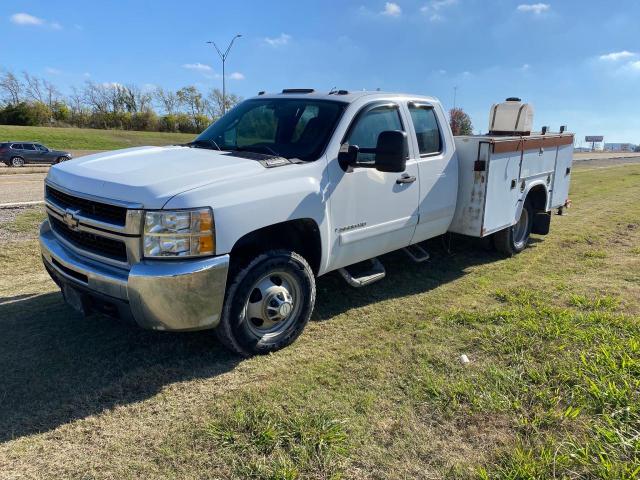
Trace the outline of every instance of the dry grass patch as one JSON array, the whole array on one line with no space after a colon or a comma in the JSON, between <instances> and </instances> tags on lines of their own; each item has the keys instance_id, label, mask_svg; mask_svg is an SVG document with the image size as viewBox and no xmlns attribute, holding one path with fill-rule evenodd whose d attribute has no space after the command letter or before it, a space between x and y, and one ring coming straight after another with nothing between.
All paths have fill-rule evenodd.
<instances>
[{"instance_id":1,"label":"dry grass patch","mask_svg":"<svg viewBox=\"0 0 640 480\"><path fill-rule=\"evenodd\" d=\"M207 334L161 334L141 331L100 317L83 320L68 311L57 292L0 305L0 362L8 373L0 386L0 470L8 477L119 478L345 478L588 478L631 479L640 475L640 343L640 255L640 229L632 227L640 217L640 181L640 166L626 166L608 170L575 170L572 193L573 207L566 216L554 217L551 235L534 241L526 252L508 260L482 250L476 243L454 237L451 242L430 241L431 262L415 266L400 252L382 258L389 271L385 281L362 290L348 289L336 274L319 280L317 311L305 334L292 347L272 355L242 361L223 352ZM0 296L11 298L56 290L42 275L36 241L6 243L0 255ZM459 363L461 353L472 359L468 365Z\"/></svg>"}]
</instances>

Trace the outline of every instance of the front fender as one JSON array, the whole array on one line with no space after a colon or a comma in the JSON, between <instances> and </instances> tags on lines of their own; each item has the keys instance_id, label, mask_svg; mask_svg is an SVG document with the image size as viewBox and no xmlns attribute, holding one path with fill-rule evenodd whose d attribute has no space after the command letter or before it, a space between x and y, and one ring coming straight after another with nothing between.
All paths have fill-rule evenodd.
<instances>
[{"instance_id":1,"label":"front fender","mask_svg":"<svg viewBox=\"0 0 640 480\"><path fill-rule=\"evenodd\" d=\"M326 212L321 183L317 175L275 175L270 178L259 176L255 178L223 185L215 184L188 191L173 198L162 208L167 209L176 209L209 206L213 208L216 233L216 255L229 253L237 241L247 234L264 227L291 220L302 219L312 219L317 223L323 245L327 241Z\"/></svg>"}]
</instances>

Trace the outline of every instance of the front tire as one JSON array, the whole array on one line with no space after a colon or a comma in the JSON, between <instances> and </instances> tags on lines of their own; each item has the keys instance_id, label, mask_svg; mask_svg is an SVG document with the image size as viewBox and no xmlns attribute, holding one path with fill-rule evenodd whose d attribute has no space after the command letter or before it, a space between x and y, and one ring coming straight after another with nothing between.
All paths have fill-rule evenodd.
<instances>
[{"instance_id":1,"label":"front tire","mask_svg":"<svg viewBox=\"0 0 640 480\"><path fill-rule=\"evenodd\" d=\"M505 255L512 256L519 253L525 249L528 245L533 225L534 211L530 201L526 199L519 220L515 225L494 234L494 244L497 250Z\"/></svg>"},{"instance_id":2,"label":"front tire","mask_svg":"<svg viewBox=\"0 0 640 480\"><path fill-rule=\"evenodd\" d=\"M287 346L297 339L307 324L314 308L316 292L314 275L307 261L297 253L285 250L272 250L258 256L232 278L227 293L220 322L216 330L217 337L227 349L244 356L274 352Z\"/></svg>"},{"instance_id":3,"label":"front tire","mask_svg":"<svg viewBox=\"0 0 640 480\"><path fill-rule=\"evenodd\" d=\"M11 157L10 163L12 167L20 167L24 166L24 160L20 157L15 156L17 157Z\"/></svg>"}]
</instances>

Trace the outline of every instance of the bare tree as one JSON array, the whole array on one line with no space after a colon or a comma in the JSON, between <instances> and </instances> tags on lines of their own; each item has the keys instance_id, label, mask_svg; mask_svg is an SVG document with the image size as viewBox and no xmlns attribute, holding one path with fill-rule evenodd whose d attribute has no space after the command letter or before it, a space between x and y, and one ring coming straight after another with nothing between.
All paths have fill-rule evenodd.
<instances>
[{"instance_id":1,"label":"bare tree","mask_svg":"<svg viewBox=\"0 0 640 480\"><path fill-rule=\"evenodd\" d=\"M111 103L111 99L109 93L104 85L93 83L95 82L87 81L82 94L83 100L91 109L98 113L108 113Z\"/></svg>"},{"instance_id":2,"label":"bare tree","mask_svg":"<svg viewBox=\"0 0 640 480\"><path fill-rule=\"evenodd\" d=\"M68 96L67 101L71 110L73 114L78 114L83 111L84 101L83 94L75 86L71 86L71 94Z\"/></svg>"},{"instance_id":3,"label":"bare tree","mask_svg":"<svg viewBox=\"0 0 640 480\"><path fill-rule=\"evenodd\" d=\"M23 96L24 87L21 81L11 71L7 71L0 76L0 91L3 95L4 101L11 105L17 104L22 100Z\"/></svg>"},{"instance_id":4,"label":"bare tree","mask_svg":"<svg viewBox=\"0 0 640 480\"><path fill-rule=\"evenodd\" d=\"M212 89L209 93L207 99L207 112L211 118L217 119L222 116L223 112L228 111L241 101L240 97L234 94L227 94L225 97L219 89Z\"/></svg>"},{"instance_id":5,"label":"bare tree","mask_svg":"<svg viewBox=\"0 0 640 480\"><path fill-rule=\"evenodd\" d=\"M23 74L25 85L26 96L33 101L38 102L42 104L46 104L44 92L44 82L37 77L29 75L25 70Z\"/></svg>"},{"instance_id":6,"label":"bare tree","mask_svg":"<svg viewBox=\"0 0 640 480\"><path fill-rule=\"evenodd\" d=\"M150 109L152 96L148 92L144 92L137 86L133 84L130 84L125 86L119 86L117 90L122 99L122 102L126 110L131 113L138 113L147 111Z\"/></svg>"},{"instance_id":7,"label":"bare tree","mask_svg":"<svg viewBox=\"0 0 640 480\"><path fill-rule=\"evenodd\" d=\"M177 112L180 101L176 93L170 90L165 90L161 87L159 87L154 91L154 96L157 102L160 106L164 113L171 115Z\"/></svg>"},{"instance_id":8,"label":"bare tree","mask_svg":"<svg viewBox=\"0 0 640 480\"><path fill-rule=\"evenodd\" d=\"M61 94L57 87L47 80L42 80L42 84L47 104L52 111L55 104L60 98Z\"/></svg>"},{"instance_id":9,"label":"bare tree","mask_svg":"<svg viewBox=\"0 0 640 480\"><path fill-rule=\"evenodd\" d=\"M206 105L201 92L194 86L187 86L189 87L184 87L176 92L177 97L179 101L188 111L196 127L199 128L203 127L201 120L205 112Z\"/></svg>"}]
</instances>

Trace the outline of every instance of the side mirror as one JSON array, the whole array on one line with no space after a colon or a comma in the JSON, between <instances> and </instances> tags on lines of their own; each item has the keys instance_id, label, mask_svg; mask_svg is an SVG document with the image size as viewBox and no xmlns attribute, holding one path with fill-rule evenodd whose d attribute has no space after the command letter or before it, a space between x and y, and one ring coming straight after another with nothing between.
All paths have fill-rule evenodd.
<instances>
[{"instance_id":1,"label":"side mirror","mask_svg":"<svg viewBox=\"0 0 640 480\"><path fill-rule=\"evenodd\" d=\"M346 143L340 147L340 150L338 156L338 161L343 170L347 171L349 167L354 166L357 162L359 152L360 148L356 145L349 145Z\"/></svg>"},{"instance_id":2,"label":"side mirror","mask_svg":"<svg viewBox=\"0 0 640 480\"><path fill-rule=\"evenodd\" d=\"M398 173L406 170L406 164L408 153L407 133L398 130L382 131L378 137L375 154L375 168L382 172L394 172Z\"/></svg>"}]
</instances>

